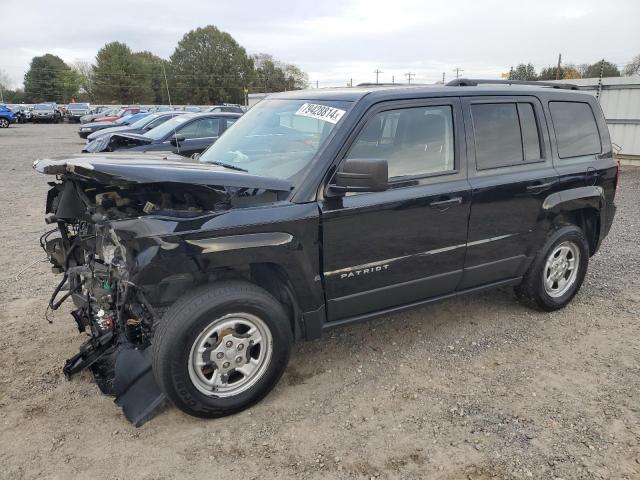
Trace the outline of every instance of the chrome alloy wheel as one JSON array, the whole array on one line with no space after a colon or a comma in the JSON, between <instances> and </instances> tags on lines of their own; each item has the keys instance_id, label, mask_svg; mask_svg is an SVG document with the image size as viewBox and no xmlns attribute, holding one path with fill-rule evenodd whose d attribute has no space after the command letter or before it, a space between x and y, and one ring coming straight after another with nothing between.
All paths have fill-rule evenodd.
<instances>
[{"instance_id":1,"label":"chrome alloy wheel","mask_svg":"<svg viewBox=\"0 0 640 480\"><path fill-rule=\"evenodd\" d=\"M192 345L189 357L189 376L194 386L206 396L229 397L237 395L249 389L261 378L269 365L273 351L273 342L271 333L265 322L255 315L243 312L225 315L215 320L204 329Z\"/></svg>"},{"instance_id":2,"label":"chrome alloy wheel","mask_svg":"<svg viewBox=\"0 0 640 480\"><path fill-rule=\"evenodd\" d=\"M0 118L0 128L8 128L9 126L9 122L8 120L4 118Z\"/></svg>"},{"instance_id":3,"label":"chrome alloy wheel","mask_svg":"<svg viewBox=\"0 0 640 480\"><path fill-rule=\"evenodd\" d=\"M544 276L543 280L546 293L550 296L556 298L563 296L575 283L578 273L580 262L580 251L577 245L570 241L565 241L556 246L547 259L544 270Z\"/></svg>"}]
</instances>

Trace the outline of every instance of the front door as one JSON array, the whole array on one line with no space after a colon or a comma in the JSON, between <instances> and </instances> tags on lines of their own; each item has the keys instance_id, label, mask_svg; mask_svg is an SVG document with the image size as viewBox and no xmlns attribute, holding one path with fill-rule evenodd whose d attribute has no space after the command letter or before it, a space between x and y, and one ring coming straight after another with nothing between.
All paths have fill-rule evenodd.
<instances>
[{"instance_id":1,"label":"front door","mask_svg":"<svg viewBox=\"0 0 640 480\"><path fill-rule=\"evenodd\" d=\"M179 148L179 153L177 148L173 148L175 152L188 157L196 153L201 153L209 146L215 142L221 133L221 128L224 123L224 119L205 117L196 120L186 125L177 131L177 135L184 136L185 140L180 143Z\"/></svg>"},{"instance_id":2,"label":"front door","mask_svg":"<svg viewBox=\"0 0 640 480\"><path fill-rule=\"evenodd\" d=\"M470 201L470 192L466 172L466 160L461 109L458 98L407 103L389 102L367 113L344 158L379 158L388 160L390 189L374 193L351 193L341 197L326 197L320 203L322 214L322 249L324 276L329 321L343 320L412 303L454 291L461 278L465 252Z\"/></svg>"}]
</instances>

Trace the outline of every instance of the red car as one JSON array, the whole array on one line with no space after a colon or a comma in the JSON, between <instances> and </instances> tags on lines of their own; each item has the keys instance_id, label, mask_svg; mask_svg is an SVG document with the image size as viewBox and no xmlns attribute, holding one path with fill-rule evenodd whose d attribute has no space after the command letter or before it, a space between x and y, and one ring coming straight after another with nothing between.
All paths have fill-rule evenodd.
<instances>
[{"instance_id":1,"label":"red car","mask_svg":"<svg viewBox=\"0 0 640 480\"><path fill-rule=\"evenodd\" d=\"M98 118L93 121L96 122L112 122L124 116L128 115L132 115L140 112L142 108L138 107L127 107L118 111L116 115Z\"/></svg>"}]
</instances>

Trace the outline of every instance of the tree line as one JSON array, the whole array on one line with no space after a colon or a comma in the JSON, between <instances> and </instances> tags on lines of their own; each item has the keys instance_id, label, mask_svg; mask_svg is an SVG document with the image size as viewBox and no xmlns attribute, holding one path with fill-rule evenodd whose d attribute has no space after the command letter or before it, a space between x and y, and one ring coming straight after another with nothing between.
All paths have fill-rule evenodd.
<instances>
[{"instance_id":1,"label":"tree line","mask_svg":"<svg viewBox=\"0 0 640 480\"><path fill-rule=\"evenodd\" d=\"M4 91L5 102L10 103L35 103L47 101L66 103L73 101L83 101L106 104L193 104L244 103L245 95L251 91L272 92L306 88L308 81L307 74L294 65L281 62L264 53L250 55L230 34L210 25L187 32L179 42L170 58L166 60L148 51L135 52L125 43L117 41L105 44L97 53L94 64L83 62L67 64L58 56L50 54L34 57L24 78L24 90Z\"/></svg>"},{"instance_id":2,"label":"tree line","mask_svg":"<svg viewBox=\"0 0 640 480\"><path fill-rule=\"evenodd\" d=\"M596 62L592 64L578 64L570 63L558 66L550 66L542 68L538 73L533 64L529 63L525 64L523 63L511 68L506 78L510 80L544 81L562 79L598 78L602 74L603 77L618 77L622 75L632 76L640 74L640 55L637 55L621 72L615 64L605 60Z\"/></svg>"}]
</instances>

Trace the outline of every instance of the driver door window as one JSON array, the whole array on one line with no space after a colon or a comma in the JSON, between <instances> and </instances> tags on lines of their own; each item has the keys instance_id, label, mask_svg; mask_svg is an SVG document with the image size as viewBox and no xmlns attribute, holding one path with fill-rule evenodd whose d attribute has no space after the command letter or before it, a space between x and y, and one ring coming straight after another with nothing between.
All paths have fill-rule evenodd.
<instances>
[{"instance_id":1,"label":"driver door window","mask_svg":"<svg viewBox=\"0 0 640 480\"><path fill-rule=\"evenodd\" d=\"M454 150L453 113L450 105L407 108L380 112L368 121L356 140L346 158L367 158L386 159L389 166L389 181L405 177L425 176L454 170Z\"/></svg>"}]
</instances>

